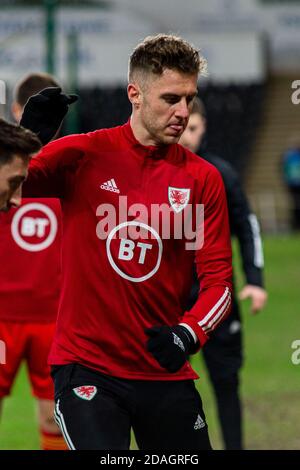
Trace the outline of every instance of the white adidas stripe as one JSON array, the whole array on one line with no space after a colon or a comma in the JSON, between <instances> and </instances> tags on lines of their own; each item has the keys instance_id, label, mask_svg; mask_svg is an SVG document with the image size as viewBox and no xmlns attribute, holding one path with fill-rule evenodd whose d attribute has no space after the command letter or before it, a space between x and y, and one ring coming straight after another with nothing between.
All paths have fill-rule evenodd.
<instances>
[{"instance_id":1,"label":"white adidas stripe","mask_svg":"<svg viewBox=\"0 0 300 470\"><path fill-rule=\"evenodd\" d=\"M264 259L262 246L262 242L260 234L260 227L257 218L254 214L249 214L248 218L252 232L253 236L254 246L254 264L257 268L261 268L260 269L264 267Z\"/></svg>"},{"instance_id":2,"label":"white adidas stripe","mask_svg":"<svg viewBox=\"0 0 300 470\"><path fill-rule=\"evenodd\" d=\"M203 330L207 333L211 332L217 325L220 322L227 312L229 305L230 307L231 301L231 297L230 294L218 311L210 321L205 325L203 325Z\"/></svg>"},{"instance_id":3,"label":"white adidas stripe","mask_svg":"<svg viewBox=\"0 0 300 470\"><path fill-rule=\"evenodd\" d=\"M208 313L199 323L200 326L204 325L210 318L214 313L220 306L226 298L227 297L229 292L229 288L227 286L222 296L214 306Z\"/></svg>"},{"instance_id":4,"label":"white adidas stripe","mask_svg":"<svg viewBox=\"0 0 300 470\"><path fill-rule=\"evenodd\" d=\"M59 400L58 400L55 406L54 414L55 420L58 425L60 428L66 442L68 446L71 450L76 450L74 445L70 437L66 427L63 415L60 410L59 407Z\"/></svg>"},{"instance_id":5,"label":"white adidas stripe","mask_svg":"<svg viewBox=\"0 0 300 470\"><path fill-rule=\"evenodd\" d=\"M228 287L227 288L226 286L225 291L221 297L218 301L203 319L199 322L198 323L201 328L205 331L205 330L210 328L210 323L219 318L219 317L223 312L226 307L230 301L231 297L230 291Z\"/></svg>"},{"instance_id":6,"label":"white adidas stripe","mask_svg":"<svg viewBox=\"0 0 300 470\"><path fill-rule=\"evenodd\" d=\"M205 326L203 326L203 331L204 329L205 333L211 332L219 322L220 322L227 312L228 306L230 305L231 301L231 296L229 296L226 301L221 308L216 316Z\"/></svg>"}]
</instances>

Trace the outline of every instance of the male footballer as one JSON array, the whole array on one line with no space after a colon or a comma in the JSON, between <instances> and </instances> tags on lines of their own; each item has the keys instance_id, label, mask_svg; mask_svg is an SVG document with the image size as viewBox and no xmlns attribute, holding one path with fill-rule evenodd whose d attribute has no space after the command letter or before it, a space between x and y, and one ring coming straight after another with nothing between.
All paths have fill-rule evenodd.
<instances>
[{"instance_id":1,"label":"male footballer","mask_svg":"<svg viewBox=\"0 0 300 470\"><path fill-rule=\"evenodd\" d=\"M63 215L63 280L56 331L50 355L55 386L55 415L70 449L128 449L130 445L130 429L133 428L139 449L211 449L201 399L193 383L197 377L186 358L203 347L211 333L231 310L231 244L225 192L220 174L214 167L177 143L187 124L193 101L197 93L197 79L205 67L205 62L196 49L180 38L169 35L160 35L147 38L134 49L129 62L128 97L132 105L132 115L125 125L62 138L48 144L32 162L25 186L25 195L37 197L57 197L61 199ZM185 311L195 261L201 290L198 299L191 310ZM204 220L196 217L204 207Z\"/></svg>"}]
</instances>

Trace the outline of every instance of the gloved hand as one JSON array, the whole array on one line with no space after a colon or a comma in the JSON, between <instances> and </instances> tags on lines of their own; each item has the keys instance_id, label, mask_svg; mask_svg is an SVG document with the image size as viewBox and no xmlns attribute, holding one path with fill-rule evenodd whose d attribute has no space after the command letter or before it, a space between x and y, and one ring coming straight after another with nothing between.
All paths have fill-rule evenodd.
<instances>
[{"instance_id":1,"label":"gloved hand","mask_svg":"<svg viewBox=\"0 0 300 470\"><path fill-rule=\"evenodd\" d=\"M47 87L37 94L30 97L25 106L21 120L20 125L34 132L40 139L43 144L44 145L51 141L59 129L60 125L68 110L69 105L77 101L78 97L77 95L69 95L63 94L61 88L57 87Z\"/></svg>"},{"instance_id":2,"label":"gloved hand","mask_svg":"<svg viewBox=\"0 0 300 470\"><path fill-rule=\"evenodd\" d=\"M178 371L185 363L189 354L190 354L195 347L195 343L193 338L189 331L183 326L177 325L172 327L168 326L155 326L144 331L149 337L147 344L147 349L154 357L162 367L173 373Z\"/></svg>"}]
</instances>

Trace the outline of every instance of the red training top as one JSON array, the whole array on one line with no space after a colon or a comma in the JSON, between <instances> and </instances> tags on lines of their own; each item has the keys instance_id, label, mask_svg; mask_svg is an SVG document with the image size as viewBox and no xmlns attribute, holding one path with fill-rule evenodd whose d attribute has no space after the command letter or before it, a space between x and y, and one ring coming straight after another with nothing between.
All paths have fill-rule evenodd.
<instances>
[{"instance_id":1,"label":"red training top","mask_svg":"<svg viewBox=\"0 0 300 470\"><path fill-rule=\"evenodd\" d=\"M78 363L112 376L131 379L154 380L177 380L198 378L187 362L177 373L171 374L161 367L147 350L144 329L156 325L186 324L203 346L208 335L229 312L231 303L231 248L226 199L222 178L216 168L178 144L159 147L141 145L135 138L129 122L123 126L77 135L68 136L49 143L31 163L28 178L24 186L25 194L35 197L42 196L61 198L63 217L63 278L56 332L50 355L50 364ZM204 204L204 245L195 252L187 249L186 236L179 235L186 219L180 219L184 213L195 215L196 204ZM196 263L201 288L199 299L189 313L184 311L191 284L194 259ZM157 215L157 204L169 209L170 224L164 220L162 225L154 223L155 215L150 217L152 208ZM162 233L170 228L170 236Z\"/></svg>"},{"instance_id":2,"label":"red training top","mask_svg":"<svg viewBox=\"0 0 300 470\"><path fill-rule=\"evenodd\" d=\"M54 322L57 316L61 277L61 211L59 199L24 199L20 208L12 209L8 212L0 212L0 321L8 321L26 323L47 323Z\"/></svg>"}]
</instances>

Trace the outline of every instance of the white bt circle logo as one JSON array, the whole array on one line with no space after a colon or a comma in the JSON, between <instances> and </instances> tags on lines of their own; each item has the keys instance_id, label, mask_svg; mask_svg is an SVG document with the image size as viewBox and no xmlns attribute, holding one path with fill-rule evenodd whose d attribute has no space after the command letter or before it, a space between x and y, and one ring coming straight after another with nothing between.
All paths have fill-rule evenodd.
<instances>
[{"instance_id":1,"label":"white bt circle logo","mask_svg":"<svg viewBox=\"0 0 300 470\"><path fill-rule=\"evenodd\" d=\"M145 281L154 275L159 268L161 261L163 247L161 239L157 232L151 227L143 223L135 221L121 223L115 227L110 233L107 239L106 248L108 259L114 270L122 277L127 280L134 282L141 282ZM152 240L143 241L139 240L133 240L127 237L119 239L118 242L117 249L114 250L115 254L113 256L111 244L115 234L126 227L137 227L152 234ZM131 275L127 272L138 273L143 275Z\"/></svg>"},{"instance_id":2,"label":"white bt circle logo","mask_svg":"<svg viewBox=\"0 0 300 470\"><path fill-rule=\"evenodd\" d=\"M58 227L57 218L52 209L41 203L30 203L21 207L15 214L12 221L11 228L12 237L17 244L19 246L26 251L35 252L41 251L49 247L53 242L56 236Z\"/></svg>"}]
</instances>

